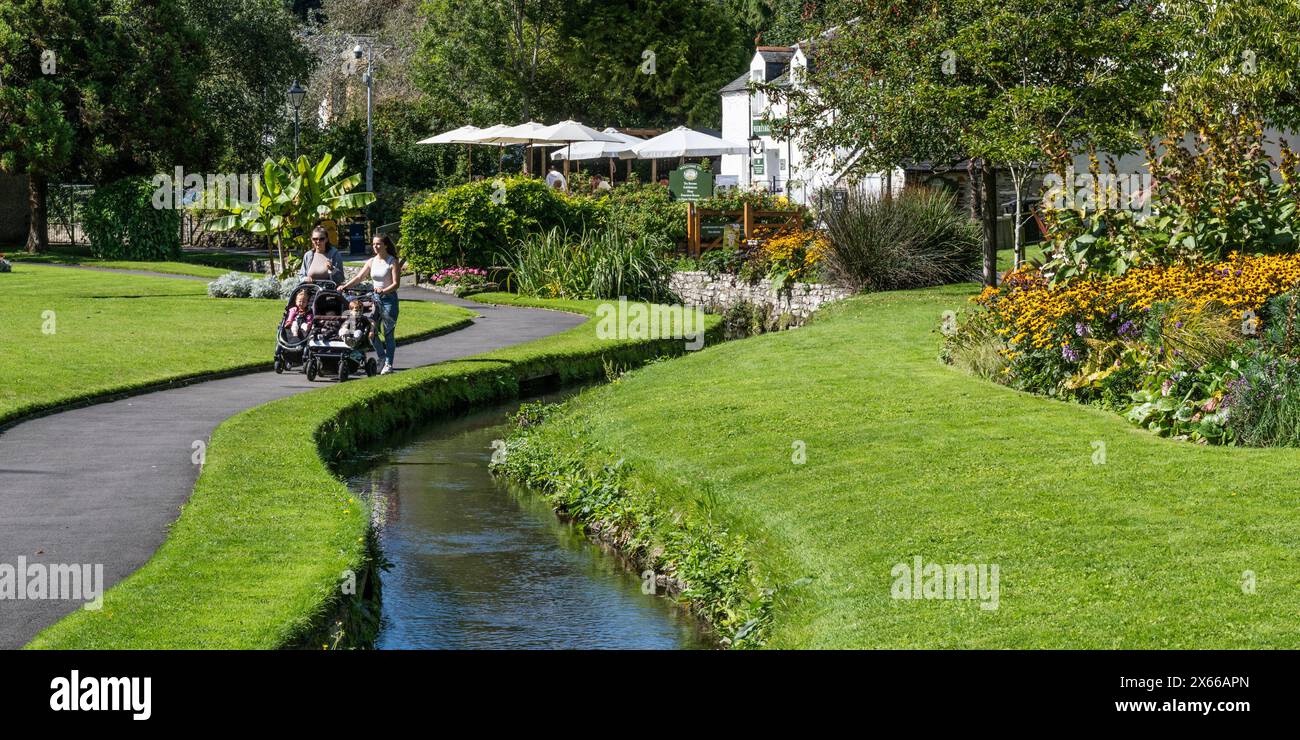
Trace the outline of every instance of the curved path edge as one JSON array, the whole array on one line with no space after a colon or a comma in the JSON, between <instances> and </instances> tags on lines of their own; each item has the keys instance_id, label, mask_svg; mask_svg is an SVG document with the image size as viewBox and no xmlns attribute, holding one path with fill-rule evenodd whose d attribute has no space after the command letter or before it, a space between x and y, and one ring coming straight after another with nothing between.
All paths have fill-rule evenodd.
<instances>
[{"instance_id":1,"label":"curved path edge","mask_svg":"<svg viewBox=\"0 0 1300 740\"><path fill-rule=\"evenodd\" d=\"M200 470L200 454L214 429L229 416L270 401L324 386L310 383L299 373L251 372L82 406L16 422L0 435L0 566L102 566L104 591L145 564L167 536L169 527L189 497ZM473 309L480 314L465 329L404 345L397 355L398 369L428 365L508 347L555 334L583 323L587 317L564 312L472 302L416 288L401 290L402 299L435 301ZM82 606L83 601L70 599L0 598L0 649L20 648L44 628ZM172 279L205 279L199 277L137 272Z\"/></svg>"}]
</instances>

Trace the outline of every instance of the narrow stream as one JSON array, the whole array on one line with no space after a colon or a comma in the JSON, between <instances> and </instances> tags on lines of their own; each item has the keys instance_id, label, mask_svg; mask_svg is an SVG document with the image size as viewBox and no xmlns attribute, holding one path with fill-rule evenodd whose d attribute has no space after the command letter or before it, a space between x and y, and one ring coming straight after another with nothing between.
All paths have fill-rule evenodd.
<instances>
[{"instance_id":1,"label":"narrow stream","mask_svg":"<svg viewBox=\"0 0 1300 740\"><path fill-rule=\"evenodd\" d=\"M371 468L348 479L349 488L375 502L377 535L383 555L393 567L382 575L382 623L376 646L381 649L705 649L713 646L693 619L662 597L642 594L640 580L617 561L556 517L552 510L529 489L497 480L488 471L493 441L505 437L516 402L442 422L379 451Z\"/></svg>"}]
</instances>

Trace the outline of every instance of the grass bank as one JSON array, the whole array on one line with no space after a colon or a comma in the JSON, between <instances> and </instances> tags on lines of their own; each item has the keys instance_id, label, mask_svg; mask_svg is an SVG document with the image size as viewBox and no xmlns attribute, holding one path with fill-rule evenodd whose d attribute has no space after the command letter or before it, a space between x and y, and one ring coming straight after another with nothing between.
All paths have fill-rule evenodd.
<instances>
[{"instance_id":1,"label":"grass bank","mask_svg":"<svg viewBox=\"0 0 1300 740\"><path fill-rule=\"evenodd\" d=\"M274 330L284 308L279 300L209 298L202 282L80 270L16 263L13 272L0 275L0 315L5 319L0 348L0 426L29 415L73 403L212 374L269 367L274 351ZM451 328L473 317L472 311L437 303L404 302L398 336L408 339Z\"/></svg>"},{"instance_id":2,"label":"grass bank","mask_svg":"<svg viewBox=\"0 0 1300 740\"><path fill-rule=\"evenodd\" d=\"M579 454L593 470L619 461L628 495L652 496L663 506L685 511L707 499L712 517L749 542L760 578L775 592L766 645L779 648L1291 648L1300 647L1295 596L1300 581L1300 494L1292 482L1300 472L1300 450L1207 447L1157 438L1107 411L1036 397L967 376L936 361L941 312L963 306L973 286L863 296L833 307L803 329L718 346L634 372L617 384L588 390L531 434L529 443L552 455ZM978 600L911 600L891 598L895 566L920 556L925 564L998 564L1000 572L998 609L982 609Z\"/></svg>"},{"instance_id":3,"label":"grass bank","mask_svg":"<svg viewBox=\"0 0 1300 740\"><path fill-rule=\"evenodd\" d=\"M146 565L106 593L101 611L78 611L42 632L28 647L73 649L174 648L278 648L301 645L320 647L321 628L350 601L341 592L341 573L365 571L369 554L369 511L331 471L329 463L393 431L431 421L437 414L516 396L522 380L552 375L565 382L603 377L609 366L632 366L661 355L682 352L682 340L639 341L598 339L593 320L548 338L460 360L334 386L269 403L232 417L214 431L201 475L168 538ZM535 305L594 314L596 301L535 301L487 293L475 298L487 302Z\"/></svg>"}]
</instances>

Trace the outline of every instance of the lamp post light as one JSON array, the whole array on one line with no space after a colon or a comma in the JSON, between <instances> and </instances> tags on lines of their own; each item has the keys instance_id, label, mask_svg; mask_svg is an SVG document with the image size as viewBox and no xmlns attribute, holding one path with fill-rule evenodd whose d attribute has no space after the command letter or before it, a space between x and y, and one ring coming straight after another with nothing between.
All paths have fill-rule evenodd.
<instances>
[{"instance_id":1,"label":"lamp post light","mask_svg":"<svg viewBox=\"0 0 1300 740\"><path fill-rule=\"evenodd\" d=\"M762 156L764 151L764 143L761 137L752 132L748 141L751 155L751 159L747 167L748 175L747 180L752 188L754 183L755 167L754 160Z\"/></svg>"},{"instance_id":2,"label":"lamp post light","mask_svg":"<svg viewBox=\"0 0 1300 740\"><path fill-rule=\"evenodd\" d=\"M287 92L287 97L289 104L294 109L295 136L294 139L294 157L296 161L298 156L300 123L299 114L300 108L306 94L306 90L299 83L295 78Z\"/></svg>"}]
</instances>

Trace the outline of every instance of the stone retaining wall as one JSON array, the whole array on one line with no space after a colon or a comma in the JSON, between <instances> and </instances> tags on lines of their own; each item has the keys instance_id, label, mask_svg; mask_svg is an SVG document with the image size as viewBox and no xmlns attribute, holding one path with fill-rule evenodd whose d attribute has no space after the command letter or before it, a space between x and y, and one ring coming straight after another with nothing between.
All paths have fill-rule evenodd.
<instances>
[{"instance_id":1,"label":"stone retaining wall","mask_svg":"<svg viewBox=\"0 0 1300 740\"><path fill-rule=\"evenodd\" d=\"M714 277L703 271L674 272L670 280L670 287L687 305L698 305L711 312L721 312L743 301L768 307L773 315L788 314L801 323L821 306L851 296L850 292L830 285L811 283L794 283L790 290L774 294L771 281L766 279L750 284L733 275L721 275Z\"/></svg>"}]
</instances>

